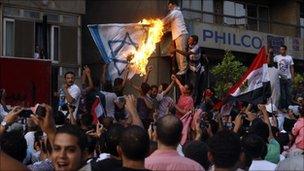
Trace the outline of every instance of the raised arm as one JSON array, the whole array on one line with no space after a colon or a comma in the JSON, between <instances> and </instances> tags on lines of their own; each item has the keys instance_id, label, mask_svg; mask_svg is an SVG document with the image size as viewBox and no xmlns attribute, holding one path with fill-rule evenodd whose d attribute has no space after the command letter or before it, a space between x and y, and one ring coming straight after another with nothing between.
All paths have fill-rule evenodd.
<instances>
[{"instance_id":1,"label":"raised arm","mask_svg":"<svg viewBox=\"0 0 304 171\"><path fill-rule=\"evenodd\" d=\"M265 105L259 104L258 107L262 113L263 114L263 118L264 122L268 125L269 133L269 139L273 138L272 129L271 131L271 126L268 113L267 112Z\"/></svg>"},{"instance_id":2,"label":"raised arm","mask_svg":"<svg viewBox=\"0 0 304 171\"><path fill-rule=\"evenodd\" d=\"M132 123L133 125L137 125L143 128L143 124L138 114L136 107L136 101L134 96L133 95L129 95L125 97L126 101L125 107L132 119Z\"/></svg>"},{"instance_id":3,"label":"raised arm","mask_svg":"<svg viewBox=\"0 0 304 171\"><path fill-rule=\"evenodd\" d=\"M40 127L42 131L46 133L49 140L53 148L53 143L55 138L56 130L55 123L54 119L52 115L52 108L48 105L44 104L40 105L46 109L46 116L44 117L40 117L36 115L31 115L31 117L36 124Z\"/></svg>"},{"instance_id":4,"label":"raised arm","mask_svg":"<svg viewBox=\"0 0 304 171\"><path fill-rule=\"evenodd\" d=\"M164 95L168 94L172 88L174 84L175 81L173 79L170 84L162 93Z\"/></svg>"},{"instance_id":5,"label":"raised arm","mask_svg":"<svg viewBox=\"0 0 304 171\"><path fill-rule=\"evenodd\" d=\"M84 72L86 77L88 80L89 86L85 88L86 92L87 92L93 89L94 87L93 81L91 75L91 71L89 67L87 65L86 67L85 65L84 69L83 73Z\"/></svg>"},{"instance_id":6,"label":"raised arm","mask_svg":"<svg viewBox=\"0 0 304 171\"><path fill-rule=\"evenodd\" d=\"M171 79L175 81L175 82L179 87L180 91L182 92L184 91L182 91L184 87L175 75L173 75L172 74Z\"/></svg>"},{"instance_id":7,"label":"raised arm","mask_svg":"<svg viewBox=\"0 0 304 171\"><path fill-rule=\"evenodd\" d=\"M122 87L125 87L126 83L128 80L128 76L130 71L129 68L127 68L125 76L123 80Z\"/></svg>"},{"instance_id":8,"label":"raised arm","mask_svg":"<svg viewBox=\"0 0 304 171\"><path fill-rule=\"evenodd\" d=\"M140 93L141 93L141 88L137 86L132 83L130 83L131 87L133 88Z\"/></svg>"},{"instance_id":9,"label":"raised arm","mask_svg":"<svg viewBox=\"0 0 304 171\"><path fill-rule=\"evenodd\" d=\"M6 127L2 126L1 124L0 127L0 136L5 132L9 125L13 124L19 117L20 112L23 110L21 107L16 106L16 107L13 108L12 111L11 111L7 114L3 120L3 122L5 122L7 124Z\"/></svg>"},{"instance_id":10,"label":"raised arm","mask_svg":"<svg viewBox=\"0 0 304 171\"><path fill-rule=\"evenodd\" d=\"M182 55L187 56L191 56L189 55L194 54L192 51L186 52L183 51L178 49L175 49L174 51Z\"/></svg>"},{"instance_id":11,"label":"raised arm","mask_svg":"<svg viewBox=\"0 0 304 171\"><path fill-rule=\"evenodd\" d=\"M152 70L153 69L151 65L149 67L148 65L147 72L147 73L144 78L143 83L147 83L149 78L149 76Z\"/></svg>"}]
</instances>

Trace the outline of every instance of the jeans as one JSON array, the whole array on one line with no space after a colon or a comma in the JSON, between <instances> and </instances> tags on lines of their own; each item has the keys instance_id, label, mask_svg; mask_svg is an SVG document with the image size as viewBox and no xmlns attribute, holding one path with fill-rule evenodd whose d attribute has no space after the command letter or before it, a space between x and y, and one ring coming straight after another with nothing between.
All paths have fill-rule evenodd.
<instances>
[{"instance_id":1,"label":"jeans","mask_svg":"<svg viewBox=\"0 0 304 171\"><path fill-rule=\"evenodd\" d=\"M187 74L186 83L188 83L192 84L193 88L193 98L195 103L196 101L198 96L199 95L197 94L201 92L198 92L199 79L200 77L200 73L199 71L197 72L191 71L193 70L188 70Z\"/></svg>"},{"instance_id":2,"label":"jeans","mask_svg":"<svg viewBox=\"0 0 304 171\"><path fill-rule=\"evenodd\" d=\"M290 79L284 79L280 78L280 95L281 93L280 99L279 108L284 109L288 109L288 107L291 103L292 89L292 80Z\"/></svg>"}]
</instances>

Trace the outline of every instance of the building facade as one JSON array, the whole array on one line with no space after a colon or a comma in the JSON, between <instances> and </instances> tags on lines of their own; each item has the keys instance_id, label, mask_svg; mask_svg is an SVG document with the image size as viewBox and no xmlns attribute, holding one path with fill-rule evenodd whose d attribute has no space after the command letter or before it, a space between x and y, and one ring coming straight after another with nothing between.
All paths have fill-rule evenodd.
<instances>
[{"instance_id":1,"label":"building facade","mask_svg":"<svg viewBox=\"0 0 304 171\"><path fill-rule=\"evenodd\" d=\"M296 72L303 72L304 64L304 13L303 0L277 0L279 1L269 0L261 1L253 0L180 0L179 3L185 18L188 30L190 34L195 34L199 36L199 44L205 51L212 65L216 65L223 57L226 50L232 51L235 56L247 66L251 63L255 55L262 46L272 46L277 54L280 44L286 44L288 48L288 53L294 57ZM130 0L126 1L122 0L111 1L107 0L105 1L86 1L86 8L87 13L83 19L83 63L90 65L94 68L97 75L102 67L102 63L100 59L100 55L91 37L87 27L88 24L121 23L128 23L137 22L144 18L163 18L167 13L167 5L168 1L162 0L141 0L143 1ZM157 49L150 59L150 63L154 68L149 83L154 84L158 84L169 81L171 70L171 61L168 55L168 45L172 39L169 32L164 37ZM136 82L141 82L138 78Z\"/></svg>"},{"instance_id":2,"label":"building facade","mask_svg":"<svg viewBox=\"0 0 304 171\"><path fill-rule=\"evenodd\" d=\"M210 59L220 60L226 50L230 50L245 64L249 65L254 56L262 46L270 46L274 48L275 53L278 53L280 45L285 44L288 49L288 53L292 56L295 61L296 71L303 72L304 64L304 9L303 0L287 0L289 1L280 0L276 1L270 0L261 1L255 0L180 0L181 7L189 28L190 33L198 35L200 39L199 43L205 50Z\"/></svg>"},{"instance_id":3,"label":"building facade","mask_svg":"<svg viewBox=\"0 0 304 171\"><path fill-rule=\"evenodd\" d=\"M34 58L35 49L43 49L44 52L43 59L47 59L52 61L52 80L53 90L55 90L61 85L63 78L63 74L67 71L74 71L79 76L82 62L81 53L81 19L83 14L85 14L85 0L79 0L75 1L71 0L60 1L50 0L40 0L34 1L26 0L22 1L18 0L0 0L0 21L1 25L0 30L0 55L24 58Z\"/></svg>"}]
</instances>

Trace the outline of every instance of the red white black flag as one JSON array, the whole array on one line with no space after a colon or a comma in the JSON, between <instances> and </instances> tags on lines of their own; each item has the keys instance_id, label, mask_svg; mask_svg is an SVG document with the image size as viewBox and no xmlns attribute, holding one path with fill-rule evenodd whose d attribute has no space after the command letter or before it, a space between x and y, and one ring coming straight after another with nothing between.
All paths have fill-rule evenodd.
<instances>
[{"instance_id":1,"label":"red white black flag","mask_svg":"<svg viewBox=\"0 0 304 171\"><path fill-rule=\"evenodd\" d=\"M271 94L269 75L268 74L267 56L266 52L265 47L262 47L253 61L251 65L242 76L240 80L233 86L229 89L228 94L229 92L229 101L242 101L254 104L266 103Z\"/></svg>"}]
</instances>

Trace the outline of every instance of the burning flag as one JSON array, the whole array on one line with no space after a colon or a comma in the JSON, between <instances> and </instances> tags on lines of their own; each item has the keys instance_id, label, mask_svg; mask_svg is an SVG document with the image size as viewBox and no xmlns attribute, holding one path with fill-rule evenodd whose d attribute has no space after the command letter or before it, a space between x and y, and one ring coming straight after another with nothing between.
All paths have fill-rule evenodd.
<instances>
[{"instance_id":1,"label":"burning flag","mask_svg":"<svg viewBox=\"0 0 304 171\"><path fill-rule=\"evenodd\" d=\"M142 75L146 74L145 68L148 63L148 59L152 54L156 48L156 43L160 42L161 38L163 34L163 22L158 19L156 20L144 20L138 23L120 24L102 24L88 25L89 30L96 45L101 55L101 60L107 64L109 64L108 71L108 76L113 80L118 77L122 76L127 65L130 64L131 71L135 74L139 74Z\"/></svg>"},{"instance_id":2,"label":"burning flag","mask_svg":"<svg viewBox=\"0 0 304 171\"><path fill-rule=\"evenodd\" d=\"M267 98L269 98L271 93L270 86L270 82L268 73L268 69L266 52L265 47L262 47L250 66L247 70L242 76L240 80L233 86L229 89L229 99L248 102L252 104L266 103Z\"/></svg>"}]
</instances>

